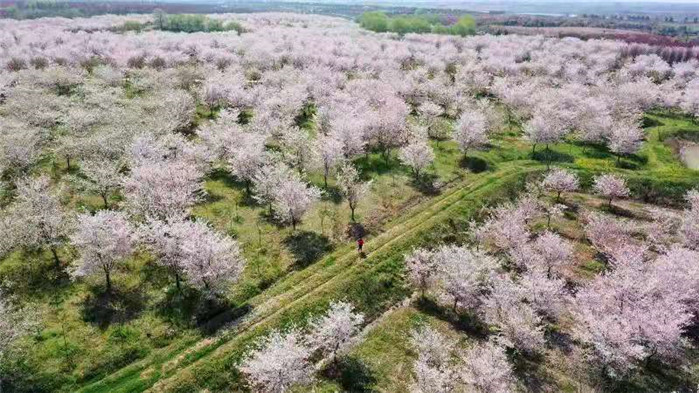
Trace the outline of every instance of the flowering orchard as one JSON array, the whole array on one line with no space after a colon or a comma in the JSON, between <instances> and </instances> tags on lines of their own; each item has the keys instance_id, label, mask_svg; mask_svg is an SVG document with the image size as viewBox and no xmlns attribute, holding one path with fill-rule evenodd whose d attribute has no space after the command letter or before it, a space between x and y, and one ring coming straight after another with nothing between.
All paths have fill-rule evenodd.
<instances>
[{"instance_id":1,"label":"flowering orchard","mask_svg":"<svg viewBox=\"0 0 699 393\"><path fill-rule=\"evenodd\" d=\"M507 35L458 36L372 33L347 20L323 16L261 13L211 15L209 19L241 24L239 31L180 33L151 29L153 16L102 16L86 19L0 20L0 387L20 392L117 391L219 391L248 389L283 393L302 385L341 391L347 379L378 384L381 390L509 392L526 389L518 372L525 361L549 361L553 346L565 336L581 357L560 363L600 366L603 380L627 381L653 362L674 366L690 360L698 284L699 206L695 174L680 165L669 144L695 125L699 112L699 61L668 62L655 54L659 48L606 40ZM427 326L410 326L390 350L403 349L411 375L406 385L385 387L362 362L362 348L396 311L428 307L458 331L459 341ZM501 195L515 195L513 177L545 172L515 200L503 201ZM656 206L638 214L639 199L685 203L682 211ZM351 243L366 236L366 252L360 257ZM122 27L135 20L145 28L135 32ZM580 273L581 253L592 268ZM391 358L373 367L404 364Z\"/></svg>"}]
</instances>

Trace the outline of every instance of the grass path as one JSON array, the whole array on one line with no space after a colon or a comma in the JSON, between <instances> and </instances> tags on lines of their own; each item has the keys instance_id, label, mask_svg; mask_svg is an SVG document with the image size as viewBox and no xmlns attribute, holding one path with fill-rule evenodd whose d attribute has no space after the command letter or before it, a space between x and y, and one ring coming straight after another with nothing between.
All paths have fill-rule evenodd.
<instances>
[{"instance_id":1,"label":"grass path","mask_svg":"<svg viewBox=\"0 0 699 393\"><path fill-rule=\"evenodd\" d=\"M293 310L300 310L320 299L324 299L352 280L382 268L399 244L406 245L418 233L450 218L457 205L465 198L476 196L478 191L488 186L537 167L533 162L511 162L500 166L496 172L487 172L467 177L464 182L436 197L417 205L387 225L388 229L376 237L367 241L365 248L370 256L362 262L351 244L342 246L330 255L303 270L292 273L266 291L249 301L254 310L235 326L217 338L208 338L197 342L179 343L155 352L151 355L79 390L83 392L128 392L143 391L155 385L158 391L172 390L171 377L181 374L183 368L190 369L212 359L224 359L237 350L241 350L245 343L272 326L283 324ZM480 201L474 200L474 205Z\"/></svg>"}]
</instances>

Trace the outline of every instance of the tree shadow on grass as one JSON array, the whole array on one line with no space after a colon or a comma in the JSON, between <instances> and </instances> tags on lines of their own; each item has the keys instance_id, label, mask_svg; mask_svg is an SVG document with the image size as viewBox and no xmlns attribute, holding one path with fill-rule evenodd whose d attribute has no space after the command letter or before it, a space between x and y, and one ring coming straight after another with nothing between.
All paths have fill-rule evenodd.
<instances>
[{"instance_id":1,"label":"tree shadow on grass","mask_svg":"<svg viewBox=\"0 0 699 393\"><path fill-rule=\"evenodd\" d=\"M0 283L11 285L13 294L22 297L29 297L39 295L47 295L52 296L70 287L72 282L65 268L65 262L68 258L62 252L60 256L62 262L60 267L56 266L49 250L33 249L35 250L19 250L5 256L0 265Z\"/></svg>"},{"instance_id":2,"label":"tree shadow on grass","mask_svg":"<svg viewBox=\"0 0 699 393\"><path fill-rule=\"evenodd\" d=\"M690 393L695 392L696 384L693 380L692 375L683 370L682 367L676 366L663 362L658 359L653 358L644 364L633 374L624 380L614 380L608 377L604 378L605 391L616 393L634 393L675 392Z\"/></svg>"},{"instance_id":3,"label":"tree shadow on grass","mask_svg":"<svg viewBox=\"0 0 699 393\"><path fill-rule=\"evenodd\" d=\"M610 159L614 157L614 156L608 149L605 144L599 143L580 141L574 141L570 143L582 147L582 155L588 158L603 159Z\"/></svg>"},{"instance_id":4,"label":"tree shadow on grass","mask_svg":"<svg viewBox=\"0 0 699 393\"><path fill-rule=\"evenodd\" d=\"M224 299L216 297L205 297L200 304L196 316L196 323L201 332L208 335L216 333L220 329L230 324L244 316L250 312L253 308L248 304L244 304L238 307L233 307L229 302Z\"/></svg>"},{"instance_id":5,"label":"tree shadow on grass","mask_svg":"<svg viewBox=\"0 0 699 393\"><path fill-rule=\"evenodd\" d=\"M546 378L546 374L542 368L544 356L540 354L528 354L526 355L515 350L509 349L508 351L508 357L512 360L514 373L518 381L521 381L526 387L527 392L544 392L544 386L551 385L551 382Z\"/></svg>"},{"instance_id":6,"label":"tree shadow on grass","mask_svg":"<svg viewBox=\"0 0 699 393\"><path fill-rule=\"evenodd\" d=\"M485 160L481 158L472 156L463 156L459 163L461 167L467 169L473 173L480 173L486 171L490 169L489 163Z\"/></svg>"},{"instance_id":7,"label":"tree shadow on grass","mask_svg":"<svg viewBox=\"0 0 699 393\"><path fill-rule=\"evenodd\" d=\"M241 205L248 206L257 206L258 204L256 200L251 195L247 190L246 182L239 181L228 172L222 168L217 168L211 172L207 179L214 181L221 181L226 187L237 190L241 192L240 201ZM207 195L207 202L214 202L222 198L219 197Z\"/></svg>"},{"instance_id":8,"label":"tree shadow on grass","mask_svg":"<svg viewBox=\"0 0 699 393\"><path fill-rule=\"evenodd\" d=\"M635 155L629 155L631 156L626 156L617 161L616 164L617 167L623 169L635 170L646 164L647 164L647 158Z\"/></svg>"},{"instance_id":9,"label":"tree shadow on grass","mask_svg":"<svg viewBox=\"0 0 699 393\"><path fill-rule=\"evenodd\" d=\"M363 179L368 179L372 178L372 174L380 175L401 169L400 162L394 157L392 155L387 159L381 154L370 154L368 155L364 155L354 160L355 164Z\"/></svg>"},{"instance_id":10,"label":"tree shadow on grass","mask_svg":"<svg viewBox=\"0 0 699 393\"><path fill-rule=\"evenodd\" d=\"M333 248L330 240L326 237L317 233L308 231L299 231L284 239L284 243L289 250L295 257L295 267L299 268L303 268L315 262L321 258Z\"/></svg>"},{"instance_id":11,"label":"tree shadow on grass","mask_svg":"<svg viewBox=\"0 0 699 393\"><path fill-rule=\"evenodd\" d=\"M570 154L559 152L555 150L549 149L542 149L544 150L539 150L533 153L532 158L543 163L551 164L565 162L569 163L574 161L574 157Z\"/></svg>"},{"instance_id":12,"label":"tree shadow on grass","mask_svg":"<svg viewBox=\"0 0 699 393\"><path fill-rule=\"evenodd\" d=\"M156 306L159 315L176 326L196 327L204 334L212 334L222 327L243 316L251 310L250 306L246 304L239 307L234 307L224 298L206 294L183 284L179 290L175 286L169 287L164 298Z\"/></svg>"},{"instance_id":13,"label":"tree shadow on grass","mask_svg":"<svg viewBox=\"0 0 699 393\"><path fill-rule=\"evenodd\" d=\"M660 121L647 116L644 116L642 122L642 127L644 128L655 127L664 125L664 123Z\"/></svg>"},{"instance_id":14,"label":"tree shadow on grass","mask_svg":"<svg viewBox=\"0 0 699 393\"><path fill-rule=\"evenodd\" d=\"M415 303L416 308L429 315L450 323L453 327L470 335L476 338L483 339L487 338L489 333L487 326L482 323L477 317L473 315L457 313L438 304L428 297L420 296Z\"/></svg>"},{"instance_id":15,"label":"tree shadow on grass","mask_svg":"<svg viewBox=\"0 0 699 393\"><path fill-rule=\"evenodd\" d=\"M124 323L138 317L144 309L146 300L144 295L139 288L124 289L119 287L112 288L111 292L107 292L102 286L92 288L85 300L80 310L82 319L103 329L114 323Z\"/></svg>"},{"instance_id":16,"label":"tree shadow on grass","mask_svg":"<svg viewBox=\"0 0 699 393\"><path fill-rule=\"evenodd\" d=\"M611 205L605 204L600 207L600 210L604 211L604 212L612 214L616 216L627 218L635 218L636 216L634 212L617 205L613 202Z\"/></svg>"},{"instance_id":17,"label":"tree shadow on grass","mask_svg":"<svg viewBox=\"0 0 699 393\"><path fill-rule=\"evenodd\" d=\"M323 194L322 198L325 200L329 200L331 202L335 204L338 204L342 202L343 197L339 187L330 185L328 187L323 189Z\"/></svg>"},{"instance_id":18,"label":"tree shadow on grass","mask_svg":"<svg viewBox=\"0 0 699 393\"><path fill-rule=\"evenodd\" d=\"M323 375L327 378L336 381L342 388L343 392L359 393L364 392L375 392L374 386L377 380L372 371L366 364L356 357L350 356L345 356L338 359L336 363L330 363L323 371Z\"/></svg>"},{"instance_id":19,"label":"tree shadow on grass","mask_svg":"<svg viewBox=\"0 0 699 393\"><path fill-rule=\"evenodd\" d=\"M440 189L437 183L439 177L435 174L429 173L427 174L421 174L419 178L414 178L411 183L414 188L420 192L425 195L432 196L438 195L440 193Z\"/></svg>"}]
</instances>

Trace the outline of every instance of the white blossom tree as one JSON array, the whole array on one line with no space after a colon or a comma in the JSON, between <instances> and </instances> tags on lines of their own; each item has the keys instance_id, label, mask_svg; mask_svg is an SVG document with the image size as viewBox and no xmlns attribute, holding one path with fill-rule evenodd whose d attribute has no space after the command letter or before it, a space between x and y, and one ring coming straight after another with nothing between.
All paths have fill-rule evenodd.
<instances>
[{"instance_id":1,"label":"white blossom tree","mask_svg":"<svg viewBox=\"0 0 699 393\"><path fill-rule=\"evenodd\" d=\"M128 210L135 215L162 219L166 217L179 216L183 217L187 215L191 207L199 200L204 188L201 181L202 173L189 162L180 160L172 161L153 161L131 168L130 173L122 180Z\"/></svg>"},{"instance_id":2,"label":"white blossom tree","mask_svg":"<svg viewBox=\"0 0 699 393\"><path fill-rule=\"evenodd\" d=\"M229 166L232 174L245 183L246 190L250 195L250 189L252 178L264 163L265 159L264 148L265 150L265 137L259 134L248 132L241 132L236 135L235 143L227 147L227 153Z\"/></svg>"},{"instance_id":3,"label":"white blossom tree","mask_svg":"<svg viewBox=\"0 0 699 393\"><path fill-rule=\"evenodd\" d=\"M527 353L535 353L540 351L545 344L541 318L537 314L531 305L522 301L522 288L507 277L500 276L493 281L493 285L488 296L483 300L482 311L484 319L487 323L498 327L499 331L498 339L507 347L512 347Z\"/></svg>"},{"instance_id":4,"label":"white blossom tree","mask_svg":"<svg viewBox=\"0 0 699 393\"><path fill-rule=\"evenodd\" d=\"M56 267L60 268L61 261L58 256L58 249L68 237L73 225L73 216L63 208L59 199L58 190L51 187L50 179L45 176L35 178L26 178L17 182L17 197L2 220L5 233L1 241L3 245L0 249L6 252L16 247L35 247L49 249L53 256Z\"/></svg>"},{"instance_id":5,"label":"white blossom tree","mask_svg":"<svg viewBox=\"0 0 699 393\"><path fill-rule=\"evenodd\" d=\"M309 342L313 348L317 348L324 354L331 355L333 363L337 361L337 352L347 345L352 337L359 332L360 327L364 320L363 314L354 312L354 307L349 303L340 301L338 302L331 302L329 309L325 315L311 321L310 326L311 331Z\"/></svg>"},{"instance_id":6,"label":"white blossom tree","mask_svg":"<svg viewBox=\"0 0 699 393\"><path fill-rule=\"evenodd\" d=\"M282 222L291 224L294 231L297 225L305 214L311 207L321 196L321 191L314 186L310 186L298 178L294 177L286 178L274 191L272 206L275 216Z\"/></svg>"},{"instance_id":7,"label":"white blossom tree","mask_svg":"<svg viewBox=\"0 0 699 393\"><path fill-rule=\"evenodd\" d=\"M440 284L439 290L442 297L450 300L455 312L458 307L469 310L473 309L479 304L481 295L495 270L499 264L494 258L480 251L475 251L465 247L449 246L443 246L434 252L433 257L437 267Z\"/></svg>"},{"instance_id":8,"label":"white blossom tree","mask_svg":"<svg viewBox=\"0 0 699 393\"><path fill-rule=\"evenodd\" d=\"M253 186L253 198L259 203L268 206L268 214L271 216L276 193L278 192L280 186L285 182L294 177L289 168L282 162L269 162L258 169L251 179Z\"/></svg>"},{"instance_id":9,"label":"white blossom tree","mask_svg":"<svg viewBox=\"0 0 699 393\"><path fill-rule=\"evenodd\" d=\"M359 177L359 171L350 163L345 163L339 170L337 175L338 183L343 194L347 200L351 211L351 220L355 222L355 211L360 201L366 194L369 190L371 186L371 182L362 182Z\"/></svg>"},{"instance_id":10,"label":"white blossom tree","mask_svg":"<svg viewBox=\"0 0 699 393\"><path fill-rule=\"evenodd\" d=\"M539 255L538 259L542 264L541 268L546 272L548 278L552 278L554 272L565 266L571 261L573 250L572 245L559 235L549 231L547 231L537 237L532 244L533 249Z\"/></svg>"},{"instance_id":11,"label":"white blossom tree","mask_svg":"<svg viewBox=\"0 0 699 393\"><path fill-rule=\"evenodd\" d=\"M72 276L79 277L101 273L105 275L106 290L109 294L112 288L111 274L116 267L132 254L134 234L125 214L121 212L102 210L93 215L88 213L78 215L78 224L76 232L71 236L71 243L80 251L80 258L71 269Z\"/></svg>"},{"instance_id":12,"label":"white blossom tree","mask_svg":"<svg viewBox=\"0 0 699 393\"><path fill-rule=\"evenodd\" d=\"M109 208L109 197L117 190L121 188L122 184L122 176L120 172L124 164L118 160L101 159L103 160L91 159L82 162L80 168L85 177L84 179L78 178L78 182L82 189L98 194L103 199L104 208Z\"/></svg>"},{"instance_id":13,"label":"white blossom tree","mask_svg":"<svg viewBox=\"0 0 699 393\"><path fill-rule=\"evenodd\" d=\"M613 128L611 133L608 137L609 141L609 149L613 152L617 154L617 163L620 160L622 155L627 155L636 153L640 149L644 136L643 130L636 124L631 122L622 122Z\"/></svg>"},{"instance_id":14,"label":"white blossom tree","mask_svg":"<svg viewBox=\"0 0 699 393\"><path fill-rule=\"evenodd\" d=\"M411 168L413 174L416 179L419 179L422 171L430 165L434 160L434 154L431 147L428 145L427 141L414 141L401 148L399 152L399 160L405 165Z\"/></svg>"},{"instance_id":15,"label":"white blossom tree","mask_svg":"<svg viewBox=\"0 0 699 393\"><path fill-rule=\"evenodd\" d=\"M415 250L411 253L405 256L405 262L408 272L408 276L412 284L420 290L423 297L427 290L434 285L438 271L432 252L421 248Z\"/></svg>"},{"instance_id":16,"label":"white blossom tree","mask_svg":"<svg viewBox=\"0 0 699 393\"><path fill-rule=\"evenodd\" d=\"M237 281L245 266L245 261L240 252L237 242L228 236L218 233L203 221L184 221L178 225L186 227L180 229L181 233L189 233L183 237L180 246L183 254L182 265L183 271L191 285L210 294L216 294L232 283Z\"/></svg>"},{"instance_id":17,"label":"white blossom tree","mask_svg":"<svg viewBox=\"0 0 699 393\"><path fill-rule=\"evenodd\" d=\"M477 344L465 352L462 357L465 364L462 374L462 378L466 384L472 391L480 393L488 393L492 392L505 393L513 392L515 380L512 368L502 347L492 342L488 342L484 344Z\"/></svg>"},{"instance_id":18,"label":"white blossom tree","mask_svg":"<svg viewBox=\"0 0 699 393\"><path fill-rule=\"evenodd\" d=\"M463 113L459 119L453 137L458 144L461 149L466 155L470 149L478 148L487 144L488 143L487 126L487 119L482 113L475 111L469 111Z\"/></svg>"},{"instance_id":19,"label":"white blossom tree","mask_svg":"<svg viewBox=\"0 0 699 393\"><path fill-rule=\"evenodd\" d=\"M660 269L652 269L653 264L637 263L618 265L613 272L596 278L592 283L580 289L576 295L572 310L576 321L573 332L575 337L589 345L594 359L601 364L604 372L614 377L622 377L637 366L641 362L653 356L674 358L682 347L682 334L693 318L682 298L672 290L668 290L667 279L678 276L670 273L675 273L666 265Z\"/></svg>"},{"instance_id":20,"label":"white blossom tree","mask_svg":"<svg viewBox=\"0 0 699 393\"><path fill-rule=\"evenodd\" d=\"M567 131L566 126L562 124L557 116L553 116L549 113L537 112L524 126L524 131L526 136L533 145L533 152L535 152L536 146L538 144L545 144L547 151L550 144L557 143L566 135Z\"/></svg>"},{"instance_id":21,"label":"white blossom tree","mask_svg":"<svg viewBox=\"0 0 699 393\"><path fill-rule=\"evenodd\" d=\"M629 190L624 179L618 176L611 174L605 174L595 178L593 188L595 192L608 200L608 206L611 207L613 199L627 197L629 193Z\"/></svg>"},{"instance_id":22,"label":"white blossom tree","mask_svg":"<svg viewBox=\"0 0 699 393\"><path fill-rule=\"evenodd\" d=\"M415 376L415 381L410 390L415 393L440 393L453 391L458 384L458 380L456 371L450 363L454 346L450 340L433 328L429 326L424 326L419 329L413 331L411 335L411 342L417 353L418 357L413 368Z\"/></svg>"},{"instance_id":23,"label":"white blossom tree","mask_svg":"<svg viewBox=\"0 0 699 393\"><path fill-rule=\"evenodd\" d=\"M324 187L328 188L327 181L331 171L339 165L343 160L344 156L343 149L343 145L341 141L332 135L325 136L320 136L316 141L315 149L319 152L318 157L323 171L324 183Z\"/></svg>"},{"instance_id":24,"label":"white blossom tree","mask_svg":"<svg viewBox=\"0 0 699 393\"><path fill-rule=\"evenodd\" d=\"M281 138L281 142L285 158L291 167L295 167L301 176L304 171L308 170L315 161L318 153L314 148L314 142L311 137L310 133L306 130L296 127L292 127L284 131Z\"/></svg>"},{"instance_id":25,"label":"white blossom tree","mask_svg":"<svg viewBox=\"0 0 699 393\"><path fill-rule=\"evenodd\" d=\"M246 355L239 368L243 372L254 389L259 392L272 393L286 393L295 385L303 385L312 381L313 366L309 361L312 351L304 342L301 334L296 328L288 332L273 331L267 336L257 341L256 348Z\"/></svg>"}]
</instances>

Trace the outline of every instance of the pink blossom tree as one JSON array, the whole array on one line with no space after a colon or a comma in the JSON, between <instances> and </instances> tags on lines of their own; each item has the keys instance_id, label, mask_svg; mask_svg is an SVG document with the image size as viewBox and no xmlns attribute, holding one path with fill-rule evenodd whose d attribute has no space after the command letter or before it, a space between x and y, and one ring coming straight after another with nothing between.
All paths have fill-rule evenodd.
<instances>
[{"instance_id":1,"label":"pink blossom tree","mask_svg":"<svg viewBox=\"0 0 699 393\"><path fill-rule=\"evenodd\" d=\"M123 182L124 195L126 199L127 208L135 215L145 217L162 218L180 215L182 217L186 216L193 205L199 200L203 190L201 179L203 174L189 162L181 160L155 161L133 167L128 175L124 177Z\"/></svg>"},{"instance_id":2,"label":"pink blossom tree","mask_svg":"<svg viewBox=\"0 0 699 393\"><path fill-rule=\"evenodd\" d=\"M540 257L539 259L542 264L541 268L546 272L547 277L551 278L554 272L565 266L572 260L573 249L570 243L557 234L552 232L547 231L537 237L532 244L534 250ZM558 271L556 275L561 274Z\"/></svg>"},{"instance_id":3,"label":"pink blossom tree","mask_svg":"<svg viewBox=\"0 0 699 393\"><path fill-rule=\"evenodd\" d=\"M545 189L552 192L556 192L556 201L560 200L561 193L566 192L572 192L577 190L579 186L579 181L577 175L563 169L556 168L549 172L543 180L542 185Z\"/></svg>"},{"instance_id":4,"label":"pink blossom tree","mask_svg":"<svg viewBox=\"0 0 699 393\"><path fill-rule=\"evenodd\" d=\"M449 246L443 246L434 252L432 257L438 270L440 296L451 301L454 311L459 307L468 310L472 310L479 304L481 296L494 271L498 268L499 264L494 258L479 251L475 251L465 247Z\"/></svg>"},{"instance_id":5,"label":"pink blossom tree","mask_svg":"<svg viewBox=\"0 0 699 393\"><path fill-rule=\"evenodd\" d=\"M204 290L209 294L215 294L223 290L226 286L237 281L245 266L245 261L242 256L237 242L228 236L218 233L203 221L185 221L179 224L186 227L179 230L190 234L183 238L180 246L183 254L182 267L189 283L196 288Z\"/></svg>"},{"instance_id":6,"label":"pink blossom tree","mask_svg":"<svg viewBox=\"0 0 699 393\"><path fill-rule=\"evenodd\" d=\"M639 362L657 355L667 358L676 356L681 347L683 333L693 317L680 297L676 297L674 292L667 290L666 281L656 275L667 269L653 269L650 265L642 263L620 265L611 273L597 278L591 283L578 291L575 297L573 312L576 322L574 326L574 336L589 344L593 355L602 365L605 372L613 376L620 377L637 366Z\"/></svg>"},{"instance_id":7,"label":"pink blossom tree","mask_svg":"<svg viewBox=\"0 0 699 393\"><path fill-rule=\"evenodd\" d=\"M508 277L501 276L493 281L493 285L488 296L484 300L481 308L484 319L488 324L497 326L499 333L498 340L508 347L512 347L527 353L535 353L540 351L545 344L541 318L537 314L531 305L522 301L522 288L515 283Z\"/></svg>"},{"instance_id":8,"label":"pink blossom tree","mask_svg":"<svg viewBox=\"0 0 699 393\"><path fill-rule=\"evenodd\" d=\"M689 209L684 210L682 217L682 222L679 231L685 246L695 250L699 249L699 190L692 190L688 192L686 199L689 201Z\"/></svg>"},{"instance_id":9,"label":"pink blossom tree","mask_svg":"<svg viewBox=\"0 0 699 393\"><path fill-rule=\"evenodd\" d=\"M71 276L78 277L92 275L96 273L104 273L107 293L111 292L112 287L111 274L116 267L132 254L134 236L133 231L124 213L107 210L102 210L93 215L88 213L79 215L77 230L71 237L71 243L80 251L80 258L71 269Z\"/></svg>"},{"instance_id":10,"label":"pink blossom tree","mask_svg":"<svg viewBox=\"0 0 699 393\"><path fill-rule=\"evenodd\" d=\"M311 349L306 345L300 332L293 329L288 332L273 331L267 336L257 341L253 350L246 355L239 368L246 376L249 382L256 391L268 393L283 393L289 391L293 386L306 384L312 381L313 366L309 359L312 353Z\"/></svg>"},{"instance_id":11,"label":"pink blossom tree","mask_svg":"<svg viewBox=\"0 0 699 393\"><path fill-rule=\"evenodd\" d=\"M608 200L608 205L610 208L614 198L623 198L628 196L629 190L624 179L618 176L611 174L605 174L595 178L593 188L595 192Z\"/></svg>"}]
</instances>

